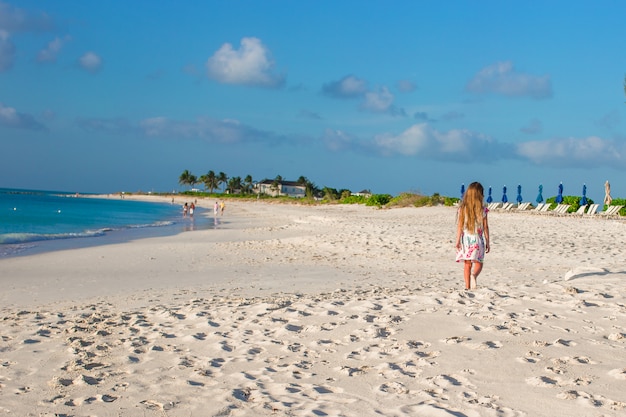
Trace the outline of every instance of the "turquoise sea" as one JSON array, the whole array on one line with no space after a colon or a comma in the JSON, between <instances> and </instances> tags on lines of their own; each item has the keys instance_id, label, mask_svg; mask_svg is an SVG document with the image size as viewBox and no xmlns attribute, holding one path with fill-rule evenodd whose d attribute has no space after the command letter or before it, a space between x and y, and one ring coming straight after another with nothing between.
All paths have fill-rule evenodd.
<instances>
[{"instance_id":1,"label":"turquoise sea","mask_svg":"<svg viewBox=\"0 0 626 417\"><path fill-rule=\"evenodd\" d=\"M215 220L206 215L207 211L198 208L193 218L183 218L181 207L177 204L132 201L113 194L110 198L81 198L74 193L0 188L0 257L26 255L39 252L110 243L146 237L173 234L185 231L211 228L216 226Z\"/></svg>"}]
</instances>

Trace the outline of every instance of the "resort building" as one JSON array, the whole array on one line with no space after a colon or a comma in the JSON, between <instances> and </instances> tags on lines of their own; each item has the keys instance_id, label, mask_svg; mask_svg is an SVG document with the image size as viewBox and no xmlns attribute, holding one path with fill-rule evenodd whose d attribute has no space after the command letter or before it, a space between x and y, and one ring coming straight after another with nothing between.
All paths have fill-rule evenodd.
<instances>
[{"instance_id":1,"label":"resort building","mask_svg":"<svg viewBox=\"0 0 626 417\"><path fill-rule=\"evenodd\" d=\"M370 190L364 189L364 190L357 192L351 194L351 195L356 196L362 196L368 198L372 195Z\"/></svg>"},{"instance_id":2,"label":"resort building","mask_svg":"<svg viewBox=\"0 0 626 417\"><path fill-rule=\"evenodd\" d=\"M265 194L271 196L285 196L301 198L305 197L306 187L299 183L291 181L279 181L266 179L254 185L254 192L257 194Z\"/></svg>"}]
</instances>

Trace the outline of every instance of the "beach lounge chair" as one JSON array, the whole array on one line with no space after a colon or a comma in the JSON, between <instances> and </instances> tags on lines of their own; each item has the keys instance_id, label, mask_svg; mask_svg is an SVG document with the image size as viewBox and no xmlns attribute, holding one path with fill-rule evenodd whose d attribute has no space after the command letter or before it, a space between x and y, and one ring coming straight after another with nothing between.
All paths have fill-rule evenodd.
<instances>
[{"instance_id":1,"label":"beach lounge chair","mask_svg":"<svg viewBox=\"0 0 626 417\"><path fill-rule=\"evenodd\" d=\"M546 203L539 211L540 214L544 214L549 213L549 208L550 210L551 205L550 203Z\"/></svg>"},{"instance_id":2,"label":"beach lounge chair","mask_svg":"<svg viewBox=\"0 0 626 417\"><path fill-rule=\"evenodd\" d=\"M488 210L494 210L501 206L499 205L502 203L497 202L493 202L488 205Z\"/></svg>"},{"instance_id":3,"label":"beach lounge chair","mask_svg":"<svg viewBox=\"0 0 626 417\"><path fill-rule=\"evenodd\" d=\"M614 206L608 206L606 210L602 212L599 213L600 216L609 217L619 216L619 212L623 206L616 205Z\"/></svg>"},{"instance_id":4,"label":"beach lounge chair","mask_svg":"<svg viewBox=\"0 0 626 417\"><path fill-rule=\"evenodd\" d=\"M552 210L550 210L551 205L549 202L543 210L542 208L541 214L547 214L551 215L555 214L558 210L560 210L562 205L560 204L559 204Z\"/></svg>"},{"instance_id":5,"label":"beach lounge chair","mask_svg":"<svg viewBox=\"0 0 626 417\"><path fill-rule=\"evenodd\" d=\"M534 214L539 213L543 208L546 204L544 203L538 203L536 207L529 212L532 212Z\"/></svg>"},{"instance_id":6,"label":"beach lounge chair","mask_svg":"<svg viewBox=\"0 0 626 417\"><path fill-rule=\"evenodd\" d=\"M584 215L584 216L589 217L594 217L597 213L597 209L598 211L599 204L593 204L591 205L590 205L587 211Z\"/></svg>"},{"instance_id":7,"label":"beach lounge chair","mask_svg":"<svg viewBox=\"0 0 626 417\"><path fill-rule=\"evenodd\" d=\"M570 205L564 204L558 204L556 208L554 210L546 212L549 214L554 215L562 215L566 214L568 209L569 209Z\"/></svg>"},{"instance_id":8,"label":"beach lounge chair","mask_svg":"<svg viewBox=\"0 0 626 417\"><path fill-rule=\"evenodd\" d=\"M584 214L587 207L587 205L581 205L576 212L573 213L573 215L580 216L582 217Z\"/></svg>"},{"instance_id":9,"label":"beach lounge chair","mask_svg":"<svg viewBox=\"0 0 626 417\"><path fill-rule=\"evenodd\" d=\"M502 210L505 211L510 211L512 209L513 205L513 203L506 203L502 206Z\"/></svg>"},{"instance_id":10,"label":"beach lounge chair","mask_svg":"<svg viewBox=\"0 0 626 417\"><path fill-rule=\"evenodd\" d=\"M526 202L524 203L520 203L517 208L518 211L526 211L529 207L531 203L530 202Z\"/></svg>"},{"instance_id":11,"label":"beach lounge chair","mask_svg":"<svg viewBox=\"0 0 626 417\"><path fill-rule=\"evenodd\" d=\"M572 205L566 204L562 204L560 210L555 214L560 215L567 215L568 213L568 211L571 206Z\"/></svg>"}]
</instances>

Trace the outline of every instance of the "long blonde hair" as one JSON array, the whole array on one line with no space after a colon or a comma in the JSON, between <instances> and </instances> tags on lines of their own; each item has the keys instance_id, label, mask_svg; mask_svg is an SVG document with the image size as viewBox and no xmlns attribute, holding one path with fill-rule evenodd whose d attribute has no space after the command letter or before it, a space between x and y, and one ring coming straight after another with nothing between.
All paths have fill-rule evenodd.
<instances>
[{"instance_id":1,"label":"long blonde hair","mask_svg":"<svg viewBox=\"0 0 626 417\"><path fill-rule=\"evenodd\" d=\"M474 182L469 185L463 197L459 210L459 215L458 219L459 223L463 225L463 228L474 234L476 234L477 226L482 225L483 215L483 206L484 190L482 185L478 182Z\"/></svg>"}]
</instances>

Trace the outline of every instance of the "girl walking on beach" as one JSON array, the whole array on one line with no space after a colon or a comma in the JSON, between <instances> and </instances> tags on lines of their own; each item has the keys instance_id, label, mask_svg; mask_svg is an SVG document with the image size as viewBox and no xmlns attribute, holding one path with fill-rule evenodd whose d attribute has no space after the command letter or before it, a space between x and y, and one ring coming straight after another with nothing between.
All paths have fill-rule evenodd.
<instances>
[{"instance_id":1,"label":"girl walking on beach","mask_svg":"<svg viewBox=\"0 0 626 417\"><path fill-rule=\"evenodd\" d=\"M466 289L476 289L476 279L482 270L485 253L488 253L490 249L489 242L489 232L487 215L488 209L483 205L484 191L483 186L478 182L473 182L469 186L460 204L457 217L456 249L457 251L456 262L464 262L464 280Z\"/></svg>"}]
</instances>

